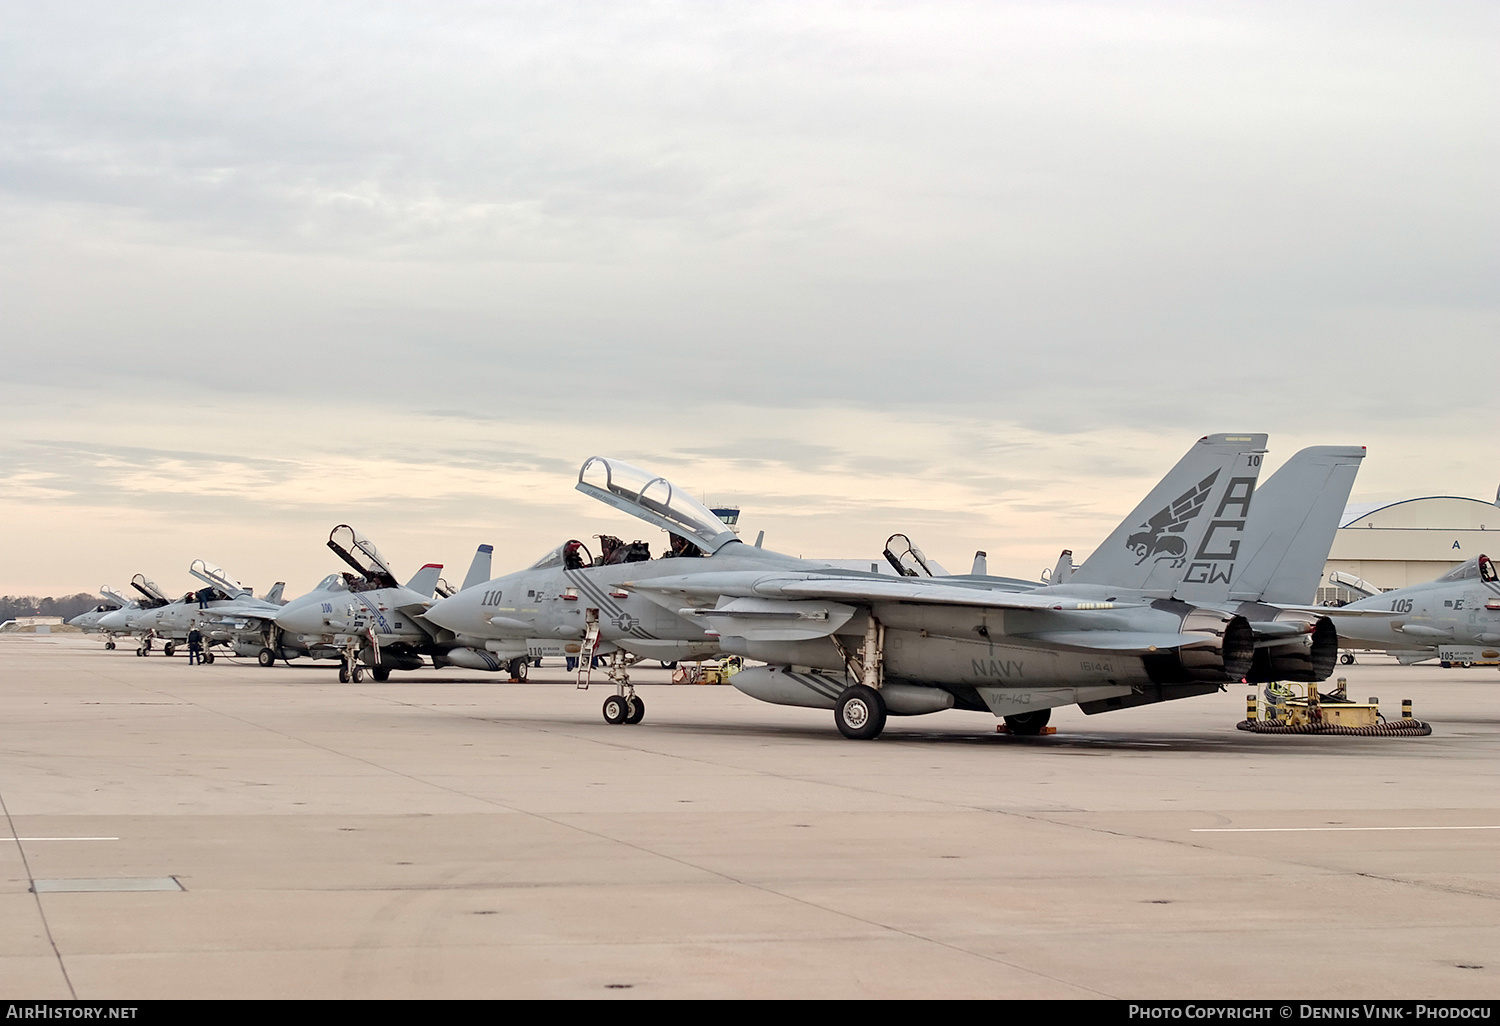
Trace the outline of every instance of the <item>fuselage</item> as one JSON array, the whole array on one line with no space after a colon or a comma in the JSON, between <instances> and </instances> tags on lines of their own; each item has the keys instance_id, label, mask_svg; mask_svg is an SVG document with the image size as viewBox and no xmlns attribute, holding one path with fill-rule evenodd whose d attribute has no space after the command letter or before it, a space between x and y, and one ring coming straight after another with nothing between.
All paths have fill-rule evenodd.
<instances>
[{"instance_id":1,"label":"fuselage","mask_svg":"<svg viewBox=\"0 0 1500 1026\"><path fill-rule=\"evenodd\" d=\"M1331 611L1344 644L1354 647L1369 647L1396 651L1431 648L1446 644L1500 646L1500 584L1475 578L1459 581L1434 581L1373 596L1343 607L1343 611L1366 615L1340 615L1340 610Z\"/></svg>"},{"instance_id":2,"label":"fuselage","mask_svg":"<svg viewBox=\"0 0 1500 1026\"><path fill-rule=\"evenodd\" d=\"M712 556L666 558L573 569L561 567L535 567L493 579L434 603L425 615L428 620L456 634L458 643L506 655L526 655L528 640L575 641L584 637L591 619L597 620L602 651L617 647L640 657L667 660L706 658L720 653L718 638L705 633L704 625L680 616L667 605L624 587L627 582L717 570L729 571L784 568L825 569L824 565L806 562L734 541Z\"/></svg>"},{"instance_id":3,"label":"fuselage","mask_svg":"<svg viewBox=\"0 0 1500 1026\"><path fill-rule=\"evenodd\" d=\"M417 623L408 610L425 606L431 599L405 587L365 589L350 586L341 574L328 577L313 591L290 601L275 613L275 623L282 630L282 645L290 645L309 654L333 657L341 646L353 638L374 636L380 646L404 646L417 650L431 641L431 634Z\"/></svg>"}]
</instances>

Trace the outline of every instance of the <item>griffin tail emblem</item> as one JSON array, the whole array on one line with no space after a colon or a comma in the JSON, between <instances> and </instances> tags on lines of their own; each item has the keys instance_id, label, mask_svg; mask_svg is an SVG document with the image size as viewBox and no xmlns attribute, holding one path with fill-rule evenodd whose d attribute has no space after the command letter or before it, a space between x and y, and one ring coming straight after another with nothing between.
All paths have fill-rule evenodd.
<instances>
[{"instance_id":1,"label":"griffin tail emblem","mask_svg":"<svg viewBox=\"0 0 1500 1026\"><path fill-rule=\"evenodd\" d=\"M1181 566L1186 558L1187 544L1182 535L1188 525L1200 512L1219 473L1217 470L1180 496L1149 519L1143 526L1146 530L1130 535L1126 541L1126 548L1138 556L1137 567L1149 558L1172 559L1174 567Z\"/></svg>"}]
</instances>

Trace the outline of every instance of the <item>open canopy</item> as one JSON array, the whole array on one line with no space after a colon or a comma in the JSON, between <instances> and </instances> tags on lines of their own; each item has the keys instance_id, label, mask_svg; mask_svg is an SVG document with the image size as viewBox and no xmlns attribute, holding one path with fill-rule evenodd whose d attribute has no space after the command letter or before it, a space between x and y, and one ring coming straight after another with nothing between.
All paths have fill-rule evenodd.
<instances>
[{"instance_id":1,"label":"open canopy","mask_svg":"<svg viewBox=\"0 0 1500 1026\"><path fill-rule=\"evenodd\" d=\"M400 586L388 565L371 542L349 525L339 525L331 532L327 545L369 582L372 587L395 588Z\"/></svg>"},{"instance_id":2,"label":"open canopy","mask_svg":"<svg viewBox=\"0 0 1500 1026\"><path fill-rule=\"evenodd\" d=\"M580 471L577 489L600 500L687 540L707 554L711 554L738 538L715 514L689 495L677 489L666 479L621 461L595 455L585 462Z\"/></svg>"}]
</instances>

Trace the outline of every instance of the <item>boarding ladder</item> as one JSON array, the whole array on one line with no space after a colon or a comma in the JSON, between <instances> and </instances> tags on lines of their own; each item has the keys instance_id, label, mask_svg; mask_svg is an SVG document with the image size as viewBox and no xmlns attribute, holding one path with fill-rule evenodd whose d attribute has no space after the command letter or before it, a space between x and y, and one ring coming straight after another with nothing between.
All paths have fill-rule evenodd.
<instances>
[{"instance_id":1,"label":"boarding ladder","mask_svg":"<svg viewBox=\"0 0 1500 1026\"><path fill-rule=\"evenodd\" d=\"M586 609L586 631L580 647L577 666L577 689L583 690L588 688L593 664L593 655L599 640L599 622L598 609Z\"/></svg>"}]
</instances>

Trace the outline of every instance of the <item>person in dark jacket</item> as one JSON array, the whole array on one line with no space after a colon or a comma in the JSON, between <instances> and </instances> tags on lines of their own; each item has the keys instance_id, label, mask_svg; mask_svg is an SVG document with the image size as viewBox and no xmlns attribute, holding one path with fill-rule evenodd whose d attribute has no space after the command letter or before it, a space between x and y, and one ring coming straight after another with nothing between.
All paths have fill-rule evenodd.
<instances>
[{"instance_id":1,"label":"person in dark jacket","mask_svg":"<svg viewBox=\"0 0 1500 1026\"><path fill-rule=\"evenodd\" d=\"M190 630L187 637L188 645L188 665L195 665L202 662L202 634L195 625Z\"/></svg>"}]
</instances>

